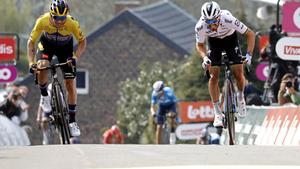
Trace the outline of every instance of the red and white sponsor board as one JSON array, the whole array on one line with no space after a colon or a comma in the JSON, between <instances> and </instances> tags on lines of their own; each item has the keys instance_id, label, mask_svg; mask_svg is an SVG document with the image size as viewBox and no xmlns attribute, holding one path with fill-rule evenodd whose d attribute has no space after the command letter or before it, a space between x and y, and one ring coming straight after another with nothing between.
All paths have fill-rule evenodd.
<instances>
[{"instance_id":1,"label":"red and white sponsor board","mask_svg":"<svg viewBox=\"0 0 300 169\"><path fill-rule=\"evenodd\" d=\"M276 52L279 57L284 60L289 60L300 61L300 38L292 37L286 37L279 39L279 40L276 45Z\"/></svg>"},{"instance_id":2,"label":"red and white sponsor board","mask_svg":"<svg viewBox=\"0 0 300 169\"><path fill-rule=\"evenodd\" d=\"M17 40L15 36L0 36L0 61L11 61L15 59L17 55Z\"/></svg>"},{"instance_id":3,"label":"red and white sponsor board","mask_svg":"<svg viewBox=\"0 0 300 169\"><path fill-rule=\"evenodd\" d=\"M207 126L210 123L197 123L195 124L183 124L179 125L176 129L176 136L181 140L189 140L196 139L205 131Z\"/></svg>"},{"instance_id":4,"label":"red and white sponsor board","mask_svg":"<svg viewBox=\"0 0 300 169\"><path fill-rule=\"evenodd\" d=\"M180 113L180 117L181 117L183 123L202 122L212 122L214 119L213 106L211 102L209 101L200 101L196 102L179 102Z\"/></svg>"},{"instance_id":5,"label":"red and white sponsor board","mask_svg":"<svg viewBox=\"0 0 300 169\"><path fill-rule=\"evenodd\" d=\"M300 145L300 123L299 125L300 116L299 111L300 113L300 107L288 107L290 108L284 107L280 107L282 108L270 109L269 109L266 115L260 131L255 142L256 145Z\"/></svg>"}]
</instances>

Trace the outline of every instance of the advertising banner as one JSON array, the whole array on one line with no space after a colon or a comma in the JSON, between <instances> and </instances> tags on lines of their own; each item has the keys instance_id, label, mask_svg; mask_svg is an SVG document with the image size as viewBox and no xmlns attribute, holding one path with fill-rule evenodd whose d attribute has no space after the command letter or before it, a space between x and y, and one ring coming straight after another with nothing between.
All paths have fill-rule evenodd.
<instances>
[{"instance_id":1,"label":"advertising banner","mask_svg":"<svg viewBox=\"0 0 300 169\"><path fill-rule=\"evenodd\" d=\"M181 119L183 123L202 122L212 122L214 119L213 106L211 102L209 101L199 101L197 102L179 102L180 114Z\"/></svg>"},{"instance_id":2,"label":"advertising banner","mask_svg":"<svg viewBox=\"0 0 300 169\"><path fill-rule=\"evenodd\" d=\"M300 32L300 2L286 2L283 6L283 15L282 22L283 30L286 32L291 32L295 33Z\"/></svg>"},{"instance_id":3,"label":"advertising banner","mask_svg":"<svg viewBox=\"0 0 300 169\"><path fill-rule=\"evenodd\" d=\"M300 38L292 37L286 37L279 39L279 40L276 45L276 52L279 57L284 60L287 60L300 61Z\"/></svg>"},{"instance_id":4,"label":"advertising banner","mask_svg":"<svg viewBox=\"0 0 300 169\"><path fill-rule=\"evenodd\" d=\"M236 125L236 143L240 145L295 145L300 146L300 106L287 107L285 106L247 106L248 114L246 118L238 118ZM228 137L227 132L225 129L223 133L221 139L223 144L228 144Z\"/></svg>"},{"instance_id":5,"label":"advertising banner","mask_svg":"<svg viewBox=\"0 0 300 169\"><path fill-rule=\"evenodd\" d=\"M17 57L17 41L16 37L12 35L13 36L0 36L0 62L3 61L12 61L16 59Z\"/></svg>"},{"instance_id":6,"label":"advertising banner","mask_svg":"<svg viewBox=\"0 0 300 169\"><path fill-rule=\"evenodd\" d=\"M0 65L0 83L2 83L13 82L17 77L17 70L15 66L11 65Z\"/></svg>"},{"instance_id":7,"label":"advertising banner","mask_svg":"<svg viewBox=\"0 0 300 169\"><path fill-rule=\"evenodd\" d=\"M256 68L256 75L257 79L258 79L262 81L263 81L267 80L267 78L269 74L269 63L267 62L262 62L258 64Z\"/></svg>"},{"instance_id":8,"label":"advertising banner","mask_svg":"<svg viewBox=\"0 0 300 169\"><path fill-rule=\"evenodd\" d=\"M183 124L179 125L176 129L176 136L181 140L188 140L197 139L204 131L205 133L206 127L207 127L209 123L198 123L196 124Z\"/></svg>"}]
</instances>

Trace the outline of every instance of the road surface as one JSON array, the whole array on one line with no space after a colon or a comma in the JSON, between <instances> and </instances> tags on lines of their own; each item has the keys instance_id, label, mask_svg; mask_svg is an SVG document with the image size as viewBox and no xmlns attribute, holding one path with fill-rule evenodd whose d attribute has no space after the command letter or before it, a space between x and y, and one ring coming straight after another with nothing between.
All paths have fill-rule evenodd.
<instances>
[{"instance_id":1,"label":"road surface","mask_svg":"<svg viewBox=\"0 0 300 169\"><path fill-rule=\"evenodd\" d=\"M78 144L76 145L61 145L39 146L0 147L0 168L3 169L93 169L108 168L112 169L121 168L147 169L151 168L156 169L176 169L181 168L185 169L222 168L235 169L252 168L300 168L300 146L237 146L197 145L118 145L86 144Z\"/></svg>"}]
</instances>

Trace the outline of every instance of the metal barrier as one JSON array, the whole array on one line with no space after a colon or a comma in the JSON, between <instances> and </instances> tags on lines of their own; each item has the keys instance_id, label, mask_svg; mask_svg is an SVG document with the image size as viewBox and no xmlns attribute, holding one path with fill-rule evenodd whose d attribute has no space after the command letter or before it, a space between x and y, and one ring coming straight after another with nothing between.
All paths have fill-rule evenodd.
<instances>
[{"instance_id":1,"label":"metal barrier","mask_svg":"<svg viewBox=\"0 0 300 169\"><path fill-rule=\"evenodd\" d=\"M13 123L6 117L2 115L0 115L0 146L19 146L30 145L30 141L26 132L23 128Z\"/></svg>"},{"instance_id":2,"label":"metal barrier","mask_svg":"<svg viewBox=\"0 0 300 169\"><path fill-rule=\"evenodd\" d=\"M248 114L246 118L240 119L236 122L236 138L237 144L244 145L300 145L300 106L289 105L289 106L247 106ZM226 132L222 132L225 134L222 137L221 142L225 144L227 140Z\"/></svg>"}]
</instances>

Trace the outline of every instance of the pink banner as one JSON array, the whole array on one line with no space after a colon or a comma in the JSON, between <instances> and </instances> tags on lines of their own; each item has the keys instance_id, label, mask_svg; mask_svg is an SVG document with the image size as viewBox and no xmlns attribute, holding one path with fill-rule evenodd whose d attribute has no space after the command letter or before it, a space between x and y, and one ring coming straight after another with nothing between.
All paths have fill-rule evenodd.
<instances>
[{"instance_id":1,"label":"pink banner","mask_svg":"<svg viewBox=\"0 0 300 169\"><path fill-rule=\"evenodd\" d=\"M282 22L283 30L286 32L300 32L300 2L286 2L283 6L283 15Z\"/></svg>"},{"instance_id":2,"label":"pink banner","mask_svg":"<svg viewBox=\"0 0 300 169\"><path fill-rule=\"evenodd\" d=\"M2 83L13 82L17 77L17 68L16 70L15 66L11 65L6 66L2 65L0 65L0 83Z\"/></svg>"},{"instance_id":3,"label":"pink banner","mask_svg":"<svg viewBox=\"0 0 300 169\"><path fill-rule=\"evenodd\" d=\"M264 81L267 79L268 75L269 68L269 64L266 62L261 62L263 63L259 63L256 68L256 76L259 80Z\"/></svg>"}]
</instances>

